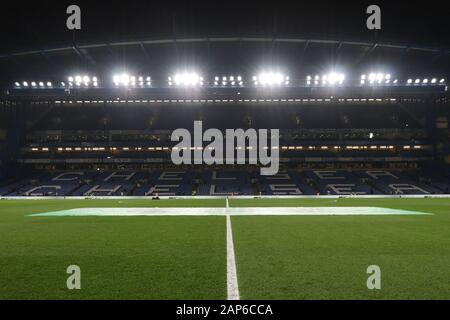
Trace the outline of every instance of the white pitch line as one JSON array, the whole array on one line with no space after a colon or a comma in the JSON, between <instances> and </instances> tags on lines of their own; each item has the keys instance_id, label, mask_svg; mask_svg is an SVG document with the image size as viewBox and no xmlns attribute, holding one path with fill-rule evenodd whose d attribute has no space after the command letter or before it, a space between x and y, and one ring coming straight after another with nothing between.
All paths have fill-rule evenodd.
<instances>
[{"instance_id":1,"label":"white pitch line","mask_svg":"<svg viewBox=\"0 0 450 320\"><path fill-rule=\"evenodd\" d=\"M227 292L228 300L240 300L239 290L238 285L237 272L234 247L232 231L231 220L230 215L226 215L227 235Z\"/></svg>"}]
</instances>

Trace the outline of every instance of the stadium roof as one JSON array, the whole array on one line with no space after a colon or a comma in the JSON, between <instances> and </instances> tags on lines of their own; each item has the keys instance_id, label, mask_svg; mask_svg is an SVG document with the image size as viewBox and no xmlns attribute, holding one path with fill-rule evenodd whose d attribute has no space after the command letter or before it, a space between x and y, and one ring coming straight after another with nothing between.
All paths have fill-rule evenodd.
<instances>
[{"instance_id":1,"label":"stadium roof","mask_svg":"<svg viewBox=\"0 0 450 320\"><path fill-rule=\"evenodd\" d=\"M291 76L304 77L308 74L321 74L335 68L341 69L348 73L362 74L380 70L404 77L447 77L449 73L450 50L393 43L377 42L351 41L343 40L245 36L247 37L219 37L144 39L113 42L83 43L50 47L43 49L12 52L0 55L0 70L4 81L10 82L23 80L56 78L65 79L69 75L83 73L111 77L114 73L126 71L136 74L149 74L155 79L163 79L178 69L187 67L201 70L203 74L218 75L254 74L267 66L279 68Z\"/></svg>"}]
</instances>

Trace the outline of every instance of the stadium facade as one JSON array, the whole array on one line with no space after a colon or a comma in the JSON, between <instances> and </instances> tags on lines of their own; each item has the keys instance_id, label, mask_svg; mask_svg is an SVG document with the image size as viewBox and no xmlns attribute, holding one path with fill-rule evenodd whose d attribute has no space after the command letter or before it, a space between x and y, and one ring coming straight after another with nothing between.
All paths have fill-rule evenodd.
<instances>
[{"instance_id":1,"label":"stadium facade","mask_svg":"<svg viewBox=\"0 0 450 320\"><path fill-rule=\"evenodd\" d=\"M11 72L2 79L3 89L0 104L1 185L0 196L96 196L287 195L319 195L448 194L450 190L450 149L448 75L443 65L448 61L448 52L438 49L390 44L326 40L277 38L272 40L249 37L134 41L121 43L77 45L1 55L2 63L33 64L33 69L25 73ZM171 139L172 132L180 127L193 130L194 121L202 121L204 129L213 128L223 131L230 128L257 129L280 129L279 146L275 147L280 156L280 171L274 176L261 176L258 165L174 165L171 156L175 144ZM233 55L248 61L256 45L265 47L269 44L283 50L301 49L301 59L267 62L262 66L247 69L239 63L212 63L216 59L231 59L221 54L214 56L215 49L224 47L239 48ZM172 46L190 48L201 57L208 46L210 68L194 68L198 63L186 64L173 70L170 66L156 68L153 74L145 61L150 53L162 57ZM127 60L135 62L134 67L110 72L101 62L118 48L127 48L131 53ZM317 67L317 53L326 52L332 47L337 61L332 68ZM78 72L63 70L74 57L89 66ZM374 63L382 55L390 64L399 63L394 73ZM46 71L35 60L44 59L57 65ZM206 147L193 145L187 152L194 152ZM424 71L424 64L432 71Z\"/></svg>"}]
</instances>

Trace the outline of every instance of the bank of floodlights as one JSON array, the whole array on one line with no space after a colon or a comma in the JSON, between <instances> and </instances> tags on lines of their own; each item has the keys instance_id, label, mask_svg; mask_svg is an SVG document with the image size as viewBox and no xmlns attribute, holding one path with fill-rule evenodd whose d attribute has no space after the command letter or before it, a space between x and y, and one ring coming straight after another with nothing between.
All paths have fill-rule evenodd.
<instances>
[{"instance_id":1,"label":"bank of floodlights","mask_svg":"<svg viewBox=\"0 0 450 320\"><path fill-rule=\"evenodd\" d=\"M198 73L194 72L187 72L183 73L178 73L172 76L168 77L168 86L185 87L190 87L203 86L204 82L204 79Z\"/></svg>"},{"instance_id":2,"label":"bank of floodlights","mask_svg":"<svg viewBox=\"0 0 450 320\"><path fill-rule=\"evenodd\" d=\"M149 87L152 85L152 81L150 76L140 76L130 75L126 73L122 73L124 74L117 74L113 76L113 82L116 87Z\"/></svg>"},{"instance_id":3,"label":"bank of floodlights","mask_svg":"<svg viewBox=\"0 0 450 320\"><path fill-rule=\"evenodd\" d=\"M391 74L387 73L383 73L377 72L379 73L370 73L367 75L365 74L361 75L360 82L361 85L386 85L397 84L399 80L395 79L392 79L392 78Z\"/></svg>"},{"instance_id":4,"label":"bank of floodlights","mask_svg":"<svg viewBox=\"0 0 450 320\"><path fill-rule=\"evenodd\" d=\"M243 80L241 76L215 76L214 79L214 86L243 86Z\"/></svg>"},{"instance_id":5,"label":"bank of floodlights","mask_svg":"<svg viewBox=\"0 0 450 320\"><path fill-rule=\"evenodd\" d=\"M63 88L98 88L99 84L98 78L94 76L83 75L68 76L66 80L54 83L50 81L18 81L14 82L14 88L19 89L40 89ZM278 87L290 85L290 77L280 72L263 72L258 75L252 77L252 82L255 87ZM113 75L113 82L116 87L147 88L152 86L152 80L150 76L137 76L126 73ZM204 78L195 72L183 72L168 77L168 83L169 87L199 87L205 84ZM331 73L320 75L307 75L306 80L306 86L325 86L329 87L336 86L340 86L344 84L346 77L343 73L331 72ZM399 85L399 80L392 77L390 73L374 73L362 74L359 81L360 86L380 86ZM208 85L216 87L244 87L244 82L243 77L239 75L235 76L216 76L207 82ZM426 77L424 78L408 78L404 83L402 79L402 85L411 86L442 86L446 85L446 78Z\"/></svg>"},{"instance_id":6,"label":"bank of floodlights","mask_svg":"<svg viewBox=\"0 0 450 320\"><path fill-rule=\"evenodd\" d=\"M95 77L91 77L87 75L77 75L73 76L69 76L67 79L68 80L67 85L70 87L80 87L78 88L85 87L89 87L93 86L94 87L98 87L98 78L94 76ZM61 85L66 86L66 83L62 82L61 81Z\"/></svg>"},{"instance_id":7,"label":"bank of floodlights","mask_svg":"<svg viewBox=\"0 0 450 320\"><path fill-rule=\"evenodd\" d=\"M253 84L256 86L274 86L289 85L290 81L290 77L278 72L263 72L256 76L253 76L252 81L253 79Z\"/></svg>"},{"instance_id":8,"label":"bank of floodlights","mask_svg":"<svg viewBox=\"0 0 450 320\"><path fill-rule=\"evenodd\" d=\"M14 87L17 88L30 88L28 87L35 88L42 88L40 89L47 88L52 88L53 86L52 82L48 81L44 82L45 81L35 81L27 82L29 81L17 82L17 80L14 84Z\"/></svg>"},{"instance_id":9,"label":"bank of floodlights","mask_svg":"<svg viewBox=\"0 0 450 320\"><path fill-rule=\"evenodd\" d=\"M319 86L328 86L343 85L343 84L345 80L345 75L342 73L330 72L332 73L321 75L323 76L316 75L313 77L309 75L307 76L306 81L307 86L312 86L310 85Z\"/></svg>"},{"instance_id":10,"label":"bank of floodlights","mask_svg":"<svg viewBox=\"0 0 450 320\"><path fill-rule=\"evenodd\" d=\"M408 78L406 82L407 85L417 85L415 86L422 85L445 85L445 80L446 79L442 78L438 81L438 79L436 78L418 78L414 79L412 78Z\"/></svg>"}]
</instances>

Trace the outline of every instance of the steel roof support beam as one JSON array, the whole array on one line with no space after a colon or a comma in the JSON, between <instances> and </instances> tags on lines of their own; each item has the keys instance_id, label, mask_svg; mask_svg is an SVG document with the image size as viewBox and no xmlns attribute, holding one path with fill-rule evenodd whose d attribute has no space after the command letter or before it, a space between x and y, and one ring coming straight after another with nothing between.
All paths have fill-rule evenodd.
<instances>
[{"instance_id":1,"label":"steel roof support beam","mask_svg":"<svg viewBox=\"0 0 450 320\"><path fill-rule=\"evenodd\" d=\"M290 38L282 38L250 37L233 37L211 38L203 38L166 39L154 40L146 40L108 43L82 44L74 46L66 46L51 48L40 50L32 50L0 55L0 58L8 58L9 55L18 56L24 56L38 54L44 52L49 54L53 52L62 52L76 49L83 50L81 49L100 48L110 46L140 46L141 44L152 45L168 44L187 43L218 42L265 42L300 43L322 44L337 45L347 45L367 47L375 47L396 49L403 50L409 48L410 50L434 53L442 52L443 55L450 55L450 50L446 49L431 48L415 46L398 45L387 43L377 43L349 41L314 39Z\"/></svg>"}]
</instances>

